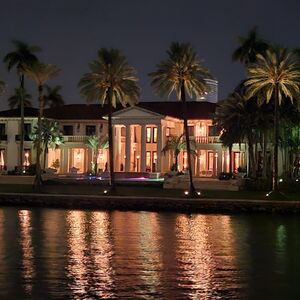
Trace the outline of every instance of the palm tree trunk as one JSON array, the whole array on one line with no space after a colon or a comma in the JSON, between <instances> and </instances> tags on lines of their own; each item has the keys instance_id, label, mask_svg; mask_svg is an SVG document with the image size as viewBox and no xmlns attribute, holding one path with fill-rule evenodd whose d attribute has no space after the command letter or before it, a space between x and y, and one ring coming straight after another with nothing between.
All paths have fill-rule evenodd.
<instances>
[{"instance_id":1,"label":"palm tree trunk","mask_svg":"<svg viewBox=\"0 0 300 300\"><path fill-rule=\"evenodd\" d=\"M252 178L256 177L256 168L255 159L253 143L253 137L251 132L249 132L248 135L248 143L249 161L249 170L250 172L249 177L253 177Z\"/></svg>"},{"instance_id":2,"label":"palm tree trunk","mask_svg":"<svg viewBox=\"0 0 300 300\"><path fill-rule=\"evenodd\" d=\"M46 160L48 152L48 147L46 143L45 145L44 152L43 167L44 171L46 168Z\"/></svg>"},{"instance_id":3,"label":"palm tree trunk","mask_svg":"<svg viewBox=\"0 0 300 300\"><path fill-rule=\"evenodd\" d=\"M185 93L184 81L182 81L181 86L181 99L183 107L183 113L184 127L186 143L187 153L188 168L189 174L189 179L190 183L189 190L191 196L194 196L196 191L193 182L192 168L191 161L191 154L190 143L188 127L187 110L186 98Z\"/></svg>"},{"instance_id":4,"label":"palm tree trunk","mask_svg":"<svg viewBox=\"0 0 300 300\"><path fill-rule=\"evenodd\" d=\"M44 101L43 98L43 86L41 85L38 86L39 100L39 105L38 124L38 141L36 151L36 174L34 182L34 186L37 187L41 186L42 182L41 169L40 156L41 152L42 134L41 129L42 131L42 121Z\"/></svg>"},{"instance_id":5,"label":"palm tree trunk","mask_svg":"<svg viewBox=\"0 0 300 300\"><path fill-rule=\"evenodd\" d=\"M99 174L98 173L98 163L97 165L98 158L98 154L99 150L100 149L96 148L95 153L95 159L94 161L95 175Z\"/></svg>"},{"instance_id":6,"label":"palm tree trunk","mask_svg":"<svg viewBox=\"0 0 300 300\"><path fill-rule=\"evenodd\" d=\"M278 88L278 84L276 84L275 87L275 96L274 121L274 149L273 164L273 168L272 187L272 191L278 191L278 152L279 132L279 101Z\"/></svg>"},{"instance_id":7,"label":"palm tree trunk","mask_svg":"<svg viewBox=\"0 0 300 300\"><path fill-rule=\"evenodd\" d=\"M109 157L110 177L110 190L113 191L115 190L115 183L114 164L114 160L113 155L114 151L113 144L113 136L112 117L112 94L111 87L108 92L108 102L108 127L109 147Z\"/></svg>"},{"instance_id":8,"label":"palm tree trunk","mask_svg":"<svg viewBox=\"0 0 300 300\"><path fill-rule=\"evenodd\" d=\"M178 155L175 154L174 157L175 155L175 170L173 170L177 172L178 170Z\"/></svg>"},{"instance_id":9,"label":"palm tree trunk","mask_svg":"<svg viewBox=\"0 0 300 300\"><path fill-rule=\"evenodd\" d=\"M262 177L265 178L267 177L267 130L264 130L263 133L263 164Z\"/></svg>"},{"instance_id":10,"label":"palm tree trunk","mask_svg":"<svg viewBox=\"0 0 300 300\"><path fill-rule=\"evenodd\" d=\"M21 91L20 96L21 94L20 105L20 114L21 118L20 131L20 151L19 156L20 154L19 160L20 164L19 166L19 170L22 175L23 171L23 164L24 146L24 74L21 74L20 77L20 85Z\"/></svg>"}]
</instances>

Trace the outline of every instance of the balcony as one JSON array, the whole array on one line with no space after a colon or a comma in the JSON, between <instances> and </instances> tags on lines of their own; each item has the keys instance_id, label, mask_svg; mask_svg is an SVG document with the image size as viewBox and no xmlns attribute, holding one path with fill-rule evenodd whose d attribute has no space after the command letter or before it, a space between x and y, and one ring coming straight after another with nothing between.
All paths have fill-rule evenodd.
<instances>
[{"instance_id":1,"label":"balcony","mask_svg":"<svg viewBox=\"0 0 300 300\"><path fill-rule=\"evenodd\" d=\"M24 141L32 141L32 140L28 134L25 134L24 137ZM15 135L15 141L20 141L21 137L21 135Z\"/></svg>"},{"instance_id":2,"label":"balcony","mask_svg":"<svg viewBox=\"0 0 300 300\"><path fill-rule=\"evenodd\" d=\"M69 135L64 135L63 138L64 142L78 142L85 143L87 140L88 136L84 135L85 136L81 136L77 135L79 136Z\"/></svg>"},{"instance_id":3,"label":"balcony","mask_svg":"<svg viewBox=\"0 0 300 300\"><path fill-rule=\"evenodd\" d=\"M219 136L194 136L196 137L191 137L191 139L194 139L196 143L203 144L209 144L220 143Z\"/></svg>"}]
</instances>

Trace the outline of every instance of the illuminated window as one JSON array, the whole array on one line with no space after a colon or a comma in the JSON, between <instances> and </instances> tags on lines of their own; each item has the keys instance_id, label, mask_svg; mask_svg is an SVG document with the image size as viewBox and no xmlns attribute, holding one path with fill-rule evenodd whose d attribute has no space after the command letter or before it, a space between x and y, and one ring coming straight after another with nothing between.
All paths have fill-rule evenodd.
<instances>
[{"instance_id":1,"label":"illuminated window","mask_svg":"<svg viewBox=\"0 0 300 300\"><path fill-rule=\"evenodd\" d=\"M146 153L146 167L147 171L150 171L151 169L151 153L152 152L148 151Z\"/></svg>"},{"instance_id":2,"label":"illuminated window","mask_svg":"<svg viewBox=\"0 0 300 300\"><path fill-rule=\"evenodd\" d=\"M183 153L183 169L186 169L187 167L187 153L185 150Z\"/></svg>"},{"instance_id":3,"label":"illuminated window","mask_svg":"<svg viewBox=\"0 0 300 300\"><path fill-rule=\"evenodd\" d=\"M169 137L171 134L171 130L168 126L166 129L166 137Z\"/></svg>"},{"instance_id":4,"label":"illuminated window","mask_svg":"<svg viewBox=\"0 0 300 300\"><path fill-rule=\"evenodd\" d=\"M237 171L240 166L240 152L234 152L234 162L233 160L234 166L234 172L238 172Z\"/></svg>"},{"instance_id":5,"label":"illuminated window","mask_svg":"<svg viewBox=\"0 0 300 300\"><path fill-rule=\"evenodd\" d=\"M157 127L153 127L153 143L157 143Z\"/></svg>"},{"instance_id":6,"label":"illuminated window","mask_svg":"<svg viewBox=\"0 0 300 300\"><path fill-rule=\"evenodd\" d=\"M126 128L125 127L121 127L121 135L122 137L126 137Z\"/></svg>"},{"instance_id":7,"label":"illuminated window","mask_svg":"<svg viewBox=\"0 0 300 300\"><path fill-rule=\"evenodd\" d=\"M156 172L157 160L157 153L158 152L154 151L152 153L152 172Z\"/></svg>"},{"instance_id":8,"label":"illuminated window","mask_svg":"<svg viewBox=\"0 0 300 300\"><path fill-rule=\"evenodd\" d=\"M212 152L208 152L208 169L209 171L213 171L214 161L214 153Z\"/></svg>"},{"instance_id":9,"label":"illuminated window","mask_svg":"<svg viewBox=\"0 0 300 300\"><path fill-rule=\"evenodd\" d=\"M146 130L146 141L147 143L151 143L151 134L152 128L151 127L147 127Z\"/></svg>"},{"instance_id":10,"label":"illuminated window","mask_svg":"<svg viewBox=\"0 0 300 300\"><path fill-rule=\"evenodd\" d=\"M0 170L4 170L5 168L5 149L0 149Z\"/></svg>"},{"instance_id":11,"label":"illuminated window","mask_svg":"<svg viewBox=\"0 0 300 300\"><path fill-rule=\"evenodd\" d=\"M24 161L23 165L26 167L30 166L31 156L31 149L24 149Z\"/></svg>"}]
</instances>

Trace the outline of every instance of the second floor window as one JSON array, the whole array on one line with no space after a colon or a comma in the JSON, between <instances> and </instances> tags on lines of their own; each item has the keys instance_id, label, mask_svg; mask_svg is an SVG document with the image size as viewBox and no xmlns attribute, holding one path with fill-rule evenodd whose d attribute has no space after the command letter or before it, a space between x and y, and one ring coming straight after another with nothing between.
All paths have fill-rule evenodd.
<instances>
[{"instance_id":1,"label":"second floor window","mask_svg":"<svg viewBox=\"0 0 300 300\"><path fill-rule=\"evenodd\" d=\"M63 135L73 135L73 126L71 125L64 125L63 128Z\"/></svg>"},{"instance_id":2,"label":"second floor window","mask_svg":"<svg viewBox=\"0 0 300 300\"><path fill-rule=\"evenodd\" d=\"M86 128L86 134L87 136L91 136L96 134L96 126L94 125L87 125Z\"/></svg>"},{"instance_id":3,"label":"second floor window","mask_svg":"<svg viewBox=\"0 0 300 300\"><path fill-rule=\"evenodd\" d=\"M208 136L218 136L220 133L217 127L218 126L209 126L208 129Z\"/></svg>"},{"instance_id":4,"label":"second floor window","mask_svg":"<svg viewBox=\"0 0 300 300\"><path fill-rule=\"evenodd\" d=\"M153 143L157 143L157 127L153 127L153 141L152 139Z\"/></svg>"},{"instance_id":5,"label":"second floor window","mask_svg":"<svg viewBox=\"0 0 300 300\"><path fill-rule=\"evenodd\" d=\"M26 135L30 135L31 133L31 124L29 123L25 123L24 126L24 134Z\"/></svg>"},{"instance_id":6,"label":"second floor window","mask_svg":"<svg viewBox=\"0 0 300 300\"><path fill-rule=\"evenodd\" d=\"M147 127L146 130L146 141L147 143L151 143L151 136L152 128L151 127Z\"/></svg>"},{"instance_id":7,"label":"second floor window","mask_svg":"<svg viewBox=\"0 0 300 300\"><path fill-rule=\"evenodd\" d=\"M6 134L6 132L5 123L0 123L0 134L1 136Z\"/></svg>"},{"instance_id":8,"label":"second floor window","mask_svg":"<svg viewBox=\"0 0 300 300\"><path fill-rule=\"evenodd\" d=\"M188 126L189 136L194 136L194 126Z\"/></svg>"}]
</instances>

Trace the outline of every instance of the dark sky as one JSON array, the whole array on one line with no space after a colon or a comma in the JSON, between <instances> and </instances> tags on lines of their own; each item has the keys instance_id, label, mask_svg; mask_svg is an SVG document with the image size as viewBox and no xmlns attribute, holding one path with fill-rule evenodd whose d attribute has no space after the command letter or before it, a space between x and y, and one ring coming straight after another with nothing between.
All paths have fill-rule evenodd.
<instances>
[{"instance_id":1,"label":"dark sky","mask_svg":"<svg viewBox=\"0 0 300 300\"><path fill-rule=\"evenodd\" d=\"M236 46L236 36L245 35L252 26L257 25L262 36L267 39L292 47L300 46L299 20L300 14L300 0L294 0L209 0L205 1L195 0L82 0L2 0L0 14L0 39L1 43L0 54L1 59L8 52L12 50L11 39L18 39L40 46L43 50L40 57L43 62L56 64L61 70L60 76L49 84L61 84L63 88L63 95L67 103L83 103L77 88L77 84L82 74L88 71L88 63L96 57L96 51L101 47L119 47L127 57L129 61L137 70L142 90L142 101L150 101L157 99L150 87L147 74L154 69L156 64L165 57L165 52L171 41L186 41L191 42L204 62L219 82L219 98L226 96L244 75L244 71L241 65L231 62L231 55ZM6 99L17 83L15 73L7 74L4 64L0 64L0 77L8 83L7 93L1 97L0 109L7 108ZM28 89L33 91L33 84L27 83Z\"/></svg>"}]
</instances>

